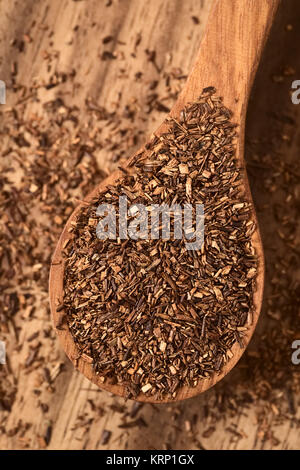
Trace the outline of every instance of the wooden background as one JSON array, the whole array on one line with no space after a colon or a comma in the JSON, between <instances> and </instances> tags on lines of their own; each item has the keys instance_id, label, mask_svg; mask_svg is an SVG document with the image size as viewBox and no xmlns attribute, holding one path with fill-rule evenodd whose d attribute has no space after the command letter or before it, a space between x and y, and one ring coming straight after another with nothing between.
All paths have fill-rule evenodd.
<instances>
[{"instance_id":1,"label":"wooden background","mask_svg":"<svg viewBox=\"0 0 300 470\"><path fill-rule=\"evenodd\" d=\"M59 93L80 108L88 95L100 106L109 108L121 107L131 99L138 109L140 132L147 137L163 119L163 113L157 112L148 117L142 112L145 101L145 81L164 80L160 70L172 67L180 67L184 74L188 73L199 45L211 3L209 0L31 0L0 0L1 21L0 30L0 79L9 81L13 62L18 62L18 75L28 87L37 78L46 81L54 69L68 73L73 68L76 72L76 86L60 85ZM29 448L68 449L160 449L164 448L183 449L228 449L299 448L300 440L296 416L284 419L273 428L276 410L264 412L265 404L256 402L237 408L235 401L218 418L212 411L216 401L233 385L238 389L242 376L241 371L248 366L243 359L231 374L211 391L183 403L159 406L145 405L139 410L132 408L132 403L99 391L69 365L56 340L42 347L52 348L59 364L64 364L63 372L57 375L52 388L42 391L47 397L48 410L45 414L37 405L37 398L33 391L36 386L36 374L24 371L21 366L25 352L15 352L13 341L8 347L11 365L18 379L18 391L6 424L6 432L0 434L0 449ZM272 142L272 132L278 132L278 115L284 111L291 113L295 122L291 140L281 139L276 151L291 161L299 159L299 133L300 115L297 106L291 104L290 93L291 81L300 77L300 3L295 0L285 0L280 8L266 48L251 97L246 130L246 155L249 162L255 153L267 154ZM271 195L263 191L266 174L261 178L261 169L250 165L251 184L263 234L267 257L271 258L277 249L274 237L275 223L268 206ZM20 339L25 340L32 332L49 324L46 296L43 296L41 313L28 321L20 320ZM58 95L57 88L41 92L41 102L29 103L27 113L40 112L44 93L48 101ZM107 173L114 169L115 163L101 149L97 155L99 166ZM25 36L31 37L22 55L11 46L12 40ZM133 416L135 411L142 420L136 426L124 427L124 411ZM98 60L104 50L114 53L116 60ZM102 445L103 429L113 432L108 444ZM268 317L264 314L259 325L260 331L268 330ZM156 51L156 65L149 61L145 49ZM279 438L278 442L262 438L267 430ZM249 349L255 354L258 337L254 336ZM143 71L144 81L134 80L135 73ZM26 428L26 422L31 424L21 435L13 430L20 427ZM101 40L111 35L114 39L105 45ZM289 73L281 74L284 67L293 68ZM51 55L51 70L45 57ZM48 433L46 445L43 437Z\"/></svg>"}]
</instances>

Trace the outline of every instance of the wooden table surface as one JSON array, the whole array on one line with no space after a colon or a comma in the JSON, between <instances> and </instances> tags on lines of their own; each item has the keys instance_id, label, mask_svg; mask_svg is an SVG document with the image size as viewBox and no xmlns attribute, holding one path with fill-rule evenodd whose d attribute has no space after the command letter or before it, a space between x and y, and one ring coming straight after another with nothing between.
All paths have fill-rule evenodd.
<instances>
[{"instance_id":1,"label":"wooden table surface","mask_svg":"<svg viewBox=\"0 0 300 470\"><path fill-rule=\"evenodd\" d=\"M209 0L77 0L0 0L1 19L0 32L0 80L9 81L13 62L17 63L19 76L28 87L36 79L46 81L53 69L68 72L74 68L76 72L76 85L62 84L59 89L60 96L67 96L69 101L84 110L84 101L88 95L100 106L109 108L121 107L131 99L137 105L140 131L146 138L163 118L163 112L151 113L149 118L142 113L145 102L145 81L164 80L161 70L173 67L181 68L184 74L188 73L199 45L211 3ZM132 403L99 391L74 369L65 357L57 341L43 347L53 348L53 353L64 366L63 372L57 376L53 389L46 391L48 410L46 414L37 406L36 385L36 373L27 373L20 365L24 359L24 351L15 352L13 341L7 348L11 355L11 366L18 378L18 391L6 425L6 432L0 435L0 449L31 448L44 447L41 438L51 428L48 449L161 449L170 447L174 449L226 449L299 448L300 439L295 419L285 419L273 429L275 410L263 411L263 405L255 401L234 411L236 404L226 408L221 419L215 420L211 411L219 397L233 384L238 389L246 363L243 359L231 374L214 389L183 403L158 406L144 405L138 415L146 425L124 428L121 408L131 410ZM266 49L251 98L246 131L247 153L249 161L253 154L253 143L262 141L254 151L264 153L265 141L274 122L274 114L286 109L299 124L300 115L296 106L291 104L289 92L291 81L300 77L300 55L298 49L300 42L300 4L295 0L286 0L280 9ZM273 249L265 253L271 257L276 245L273 239L274 221L265 207L271 195L262 191L263 181L252 170L251 179L255 202L261 210L260 220L265 244ZM44 294L41 313L28 320L19 319L21 341L25 340L32 332L45 327L50 321L45 305L47 300ZM291 160L298 158L299 140L296 124L291 145L284 138L277 150ZM39 113L43 102L57 96L57 88L41 91L40 102L28 103L27 113ZM99 166L106 172L110 172L116 164L101 149L97 156ZM26 51L21 54L10 46L16 37L25 37ZM262 439L262 426L273 432L280 442ZM23 437L12 431L21 423L31 423ZM104 50L115 54L115 60L99 60ZM102 445L103 429L113 433L107 445ZM294 73L284 74L282 80L276 78L287 65L294 69ZM267 330L268 317L264 314L259 326L261 331ZM156 51L156 64L148 60L147 50ZM258 338L254 337L249 349L255 354ZM142 71L144 80L140 81L135 79L137 73ZM113 40L103 44L103 38L112 36ZM265 413L263 426L260 413ZM212 433L208 431L212 425L215 429ZM293 29L289 31L288 24L293 24Z\"/></svg>"}]
</instances>

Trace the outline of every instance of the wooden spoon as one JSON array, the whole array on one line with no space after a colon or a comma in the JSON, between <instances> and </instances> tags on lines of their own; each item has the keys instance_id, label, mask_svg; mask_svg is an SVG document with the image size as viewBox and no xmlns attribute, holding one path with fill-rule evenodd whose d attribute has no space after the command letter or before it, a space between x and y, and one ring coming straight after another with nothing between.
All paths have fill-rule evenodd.
<instances>
[{"instance_id":1,"label":"wooden spoon","mask_svg":"<svg viewBox=\"0 0 300 470\"><path fill-rule=\"evenodd\" d=\"M239 137L237 142L236 153L239 165L244 169L243 176L246 198L253 204L245 168L244 154L244 131L247 106L249 95L260 57L278 5L280 0L214 0L207 26L195 64L189 76L185 87L170 113L172 117L178 118L182 109L189 103L195 101L205 87L213 86L217 89L217 94L223 96L224 103L233 113L233 121L239 125ZM50 276L50 300L53 322L66 354L78 369L90 380L101 388L119 395L125 396L125 388L121 385L102 383L99 377L94 372L91 363L79 357L79 352L65 322L62 330L59 328L63 313L58 307L63 301L63 286L64 264L62 250L70 236L69 229L82 205L81 203L71 215L63 231L55 251L52 262ZM259 265L254 296L254 307L253 322L244 336L244 342L246 347L254 331L260 312L262 302L264 279L264 258L260 235L258 228L252 235L252 242L258 257ZM183 387L177 392L176 400L182 400L196 395L210 388L225 376L234 366L240 358L243 352L239 345L235 344L232 349L233 356L225 365L220 373L206 379L201 380L195 388ZM112 174L90 193L85 200L87 202L104 190L108 184L113 185L122 174L119 170ZM137 401L155 402L155 398L146 396L142 393L137 397ZM168 129L165 121L155 133L158 137ZM252 216L257 225L256 213L253 207ZM164 398L161 402L169 401ZM133 159L129 159L127 165Z\"/></svg>"}]
</instances>

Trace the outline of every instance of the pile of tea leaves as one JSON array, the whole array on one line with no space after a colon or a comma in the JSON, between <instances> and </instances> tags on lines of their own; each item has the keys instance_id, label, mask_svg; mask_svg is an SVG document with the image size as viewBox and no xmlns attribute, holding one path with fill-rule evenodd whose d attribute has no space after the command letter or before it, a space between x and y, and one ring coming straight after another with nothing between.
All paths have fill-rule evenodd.
<instances>
[{"instance_id":1,"label":"pile of tea leaves","mask_svg":"<svg viewBox=\"0 0 300 470\"><path fill-rule=\"evenodd\" d=\"M153 138L145 150L136 156L130 168L123 170L123 175L114 187L110 186L88 205L83 205L73 226L71 239L65 249L64 310L69 328L82 357L90 363L103 382L119 383L125 386L128 397L134 398L143 393L156 399L175 397L181 386L194 387L202 380L220 372L232 355L231 349L235 342L244 347L243 337L252 321L253 309L253 294L257 269L257 260L251 240L256 227L251 215L251 207L241 187L241 171L235 158L235 126L231 119L231 112L226 108L213 87L205 88L197 101L187 106L182 112L179 120L169 119L167 132L162 136ZM96 211L99 204L111 203L118 212L119 195L126 195L130 205L179 204L204 204L205 233L203 246L198 250L187 250L185 237L179 240L149 239L99 239L96 234L96 227L99 221Z\"/></svg>"}]
</instances>

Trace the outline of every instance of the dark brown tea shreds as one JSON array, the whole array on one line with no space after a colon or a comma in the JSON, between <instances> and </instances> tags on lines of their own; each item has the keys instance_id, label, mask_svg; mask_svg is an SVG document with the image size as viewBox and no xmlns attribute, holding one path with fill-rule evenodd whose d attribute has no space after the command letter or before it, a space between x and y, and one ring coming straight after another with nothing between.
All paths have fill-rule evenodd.
<instances>
[{"instance_id":1,"label":"dark brown tea shreds","mask_svg":"<svg viewBox=\"0 0 300 470\"><path fill-rule=\"evenodd\" d=\"M251 216L251 208L240 188L241 179L235 156L235 127L231 120L231 113L224 107L221 99L215 96L215 90L210 87L203 91L201 97L182 112L180 121L170 120L168 133L159 138L154 138L146 152L138 155L132 167L124 175L115 187L110 187L88 206L83 207L74 226L72 239L67 246L64 285L64 304L69 328L81 355L90 362L103 381L113 381L125 385L129 397L136 397L140 392L157 398L174 397L181 386L196 386L200 380L220 371L232 354L231 347L236 341L243 348L243 336L252 317L253 294L257 263L251 239L255 226ZM154 204L203 204L205 225L204 245L197 251L186 250L186 239L99 240L96 235L97 218L96 211L99 204L106 203L113 204L117 210L120 195L126 195L130 205L141 204L148 206Z\"/></svg>"}]
</instances>

